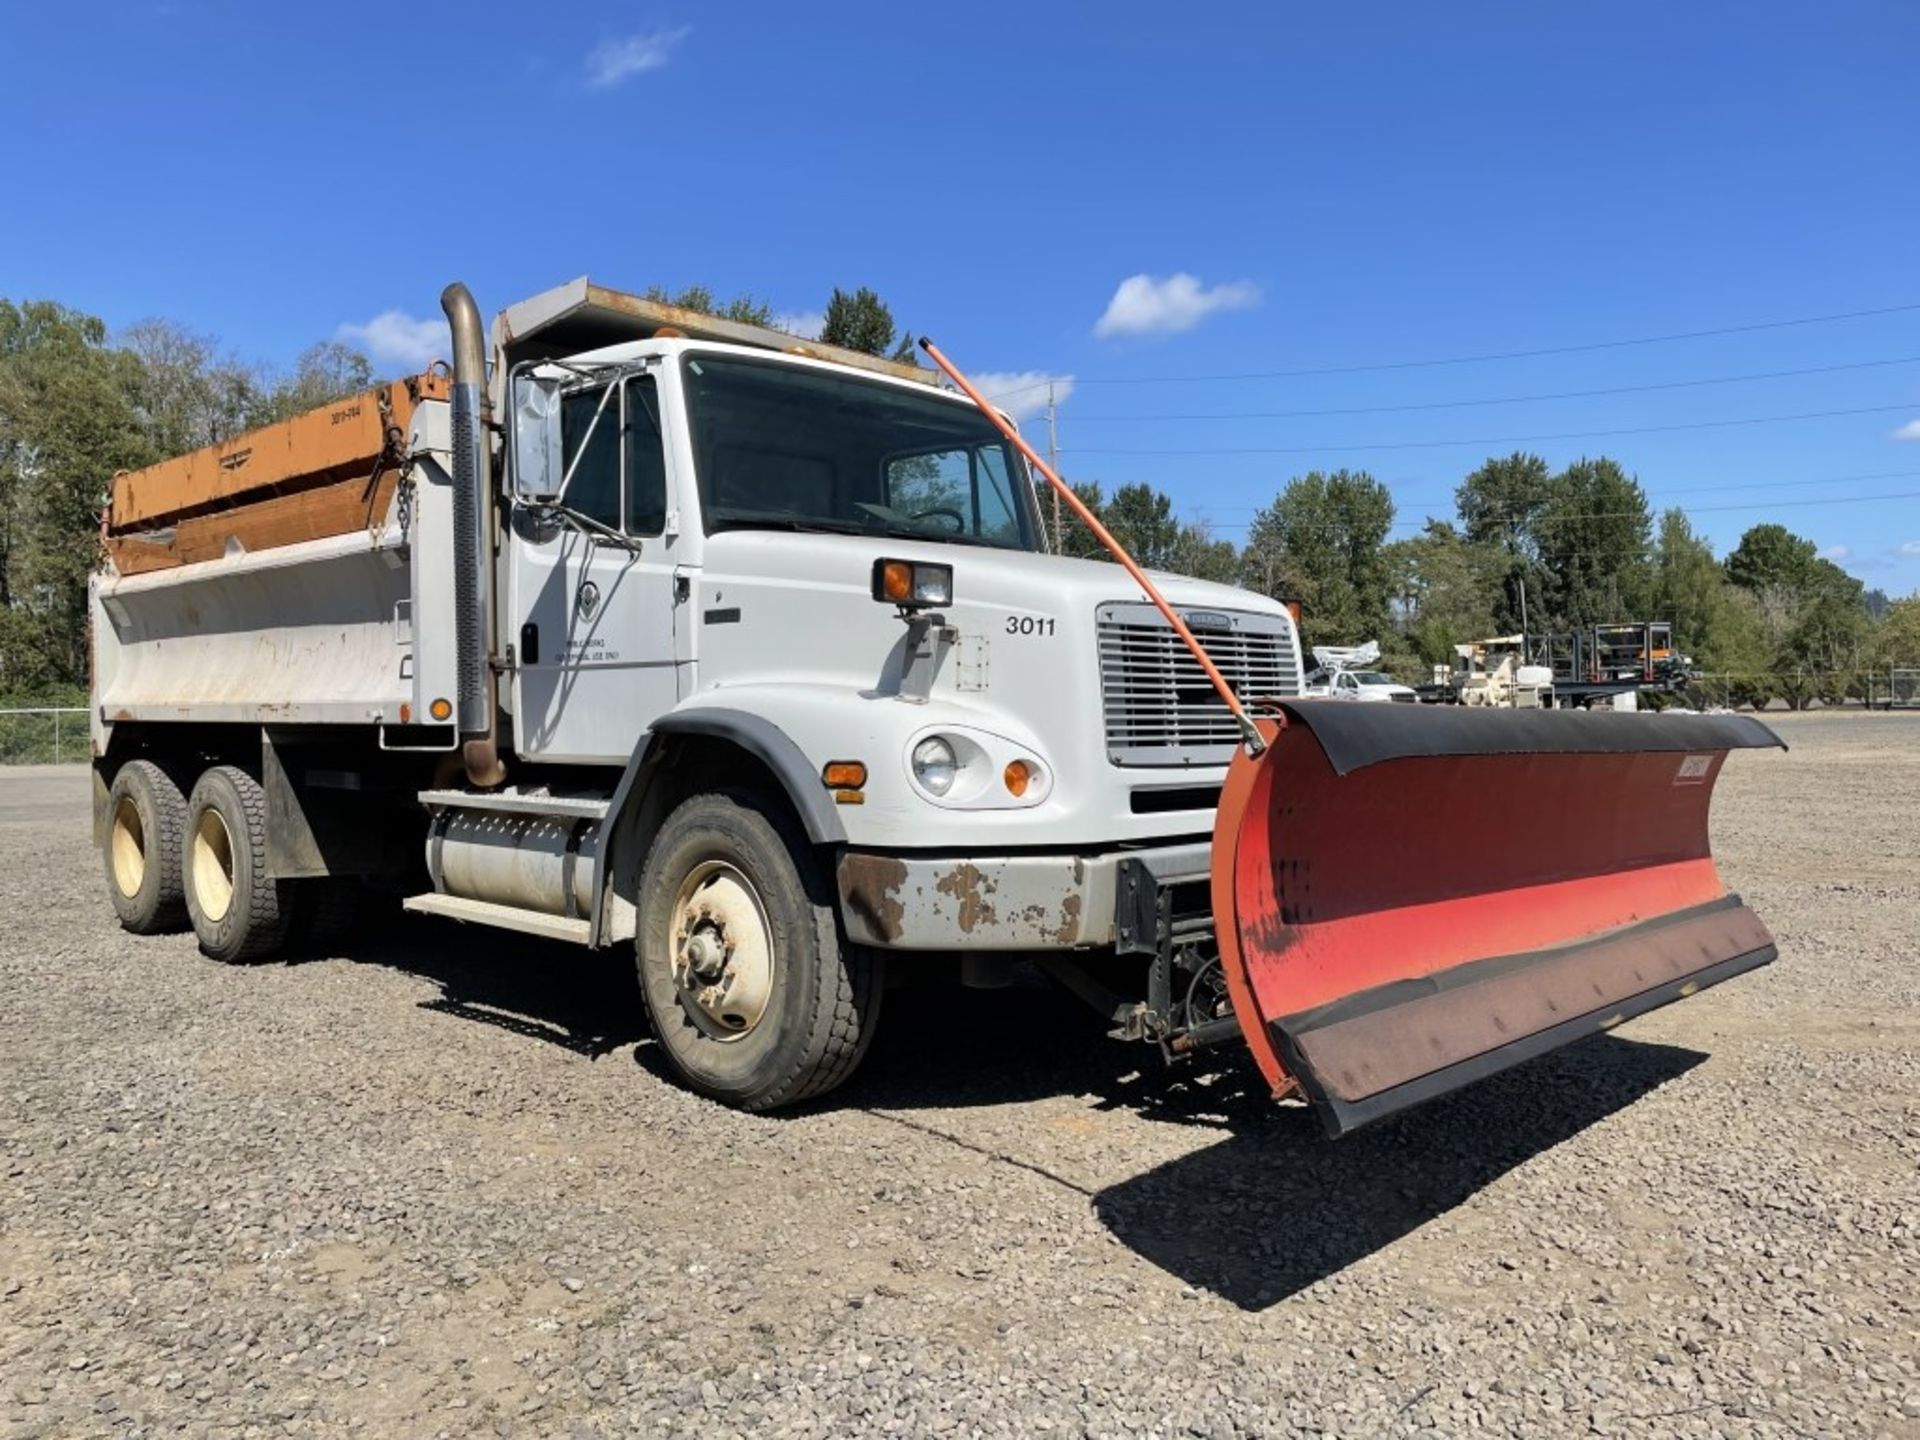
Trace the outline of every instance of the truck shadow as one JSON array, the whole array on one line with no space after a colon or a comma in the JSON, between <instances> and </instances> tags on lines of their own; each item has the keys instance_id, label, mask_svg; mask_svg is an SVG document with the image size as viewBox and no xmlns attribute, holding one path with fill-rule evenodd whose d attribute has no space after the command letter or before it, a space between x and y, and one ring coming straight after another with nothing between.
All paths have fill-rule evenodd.
<instances>
[{"instance_id":1,"label":"truck shadow","mask_svg":"<svg viewBox=\"0 0 1920 1440\"><path fill-rule=\"evenodd\" d=\"M545 1042L596 1060L647 1038L648 1030L638 999L628 951L592 952L557 942L480 927L454 927L442 921L401 913L396 908L378 927L364 925L351 937L326 949L326 957L382 966L426 979L439 987L439 995L419 1002L420 1008Z\"/></svg>"},{"instance_id":2,"label":"truck shadow","mask_svg":"<svg viewBox=\"0 0 1920 1440\"><path fill-rule=\"evenodd\" d=\"M1118 1239L1162 1270L1248 1310L1264 1309L1356 1263L1454 1209L1511 1170L1605 1120L1706 1059L1700 1051L1605 1036L1590 1039L1336 1142L1324 1139L1316 1119L1303 1110L1264 1106L1266 1114L1214 1145L1103 1189L1092 1199L1096 1214Z\"/></svg>"},{"instance_id":3,"label":"truck shadow","mask_svg":"<svg viewBox=\"0 0 1920 1440\"><path fill-rule=\"evenodd\" d=\"M1256 1071L1235 1046L1169 1070L1153 1052L1088 1035L1082 1013L1048 993L990 1021L981 1002L999 1006L1009 994L911 993L888 1017L867 1068L835 1099L965 1144L937 1115L898 1115L899 1109L944 1109L1061 1094L1092 1095L1097 1109L1120 1109L1149 1120L1219 1131L1220 1141L1103 1188L1090 1190L1058 1172L1055 1157L973 1148L1086 1195L1096 1216L1125 1246L1170 1275L1248 1310L1262 1310L1364 1259L1454 1209L1513 1169L1606 1120L1707 1058L1690 1048L1596 1036L1336 1142L1328 1140L1306 1108L1273 1103Z\"/></svg>"},{"instance_id":4,"label":"truck shadow","mask_svg":"<svg viewBox=\"0 0 1920 1440\"><path fill-rule=\"evenodd\" d=\"M799 1113L858 1110L971 1149L1084 1196L1098 1220L1130 1250L1175 1278L1248 1310L1259 1311L1340 1272L1456 1208L1515 1168L1625 1109L1707 1058L1695 1050L1599 1035L1339 1141L1328 1141L1305 1109L1273 1103L1245 1054L1232 1045L1169 1068L1151 1048L1108 1040L1077 1001L1030 983L990 992L918 983L889 992L874 1047L851 1082ZM541 1041L593 1059L631 1049L633 1064L673 1083L648 1034L624 952L592 956L572 947L478 929L449 934L443 925L401 916L377 938L360 936L333 951L350 962L382 965L427 979L440 989L421 1008ZM1002 1141L981 1144L943 1113L1064 1097L1088 1097L1092 1108L1219 1135L1214 1143L1100 1189L1087 1186L1046 1143L1029 1154Z\"/></svg>"}]
</instances>

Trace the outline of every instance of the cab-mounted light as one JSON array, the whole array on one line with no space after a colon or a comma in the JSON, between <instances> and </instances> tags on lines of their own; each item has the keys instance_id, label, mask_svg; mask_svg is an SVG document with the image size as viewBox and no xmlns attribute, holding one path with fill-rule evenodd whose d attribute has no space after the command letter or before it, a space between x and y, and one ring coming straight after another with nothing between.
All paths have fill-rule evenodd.
<instances>
[{"instance_id":1,"label":"cab-mounted light","mask_svg":"<svg viewBox=\"0 0 1920 1440\"><path fill-rule=\"evenodd\" d=\"M910 610L953 603L952 567L948 565L883 558L875 561L872 573L872 596L876 600Z\"/></svg>"}]
</instances>

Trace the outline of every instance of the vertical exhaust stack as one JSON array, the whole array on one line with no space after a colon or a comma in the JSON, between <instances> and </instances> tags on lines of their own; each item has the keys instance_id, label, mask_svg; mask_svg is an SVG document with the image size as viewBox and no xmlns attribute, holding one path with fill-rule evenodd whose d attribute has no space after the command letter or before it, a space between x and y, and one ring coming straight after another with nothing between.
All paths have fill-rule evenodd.
<instances>
[{"instance_id":1,"label":"vertical exhaust stack","mask_svg":"<svg viewBox=\"0 0 1920 1440\"><path fill-rule=\"evenodd\" d=\"M477 306L465 284L455 282L442 291L441 304L450 325L454 358L451 397L457 670L457 723L467 778L474 786L489 787L500 784L506 773L499 756L495 676L490 652L494 633L493 499L488 398L483 328Z\"/></svg>"}]
</instances>

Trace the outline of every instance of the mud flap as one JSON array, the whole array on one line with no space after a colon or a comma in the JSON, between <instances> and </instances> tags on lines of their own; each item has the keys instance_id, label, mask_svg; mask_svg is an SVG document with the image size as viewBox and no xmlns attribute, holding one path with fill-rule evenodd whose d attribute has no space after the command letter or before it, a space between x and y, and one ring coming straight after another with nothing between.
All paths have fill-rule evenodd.
<instances>
[{"instance_id":1,"label":"mud flap","mask_svg":"<svg viewBox=\"0 0 1920 1440\"><path fill-rule=\"evenodd\" d=\"M1223 794L1214 837L1213 902L1233 1008L1255 1059L1276 1094L1304 1093L1336 1136L1769 962L1775 947L1759 917L1724 890L1707 848L1711 791L1729 749L1780 745L1768 728L1748 718L1411 707L1309 701L1285 704L1259 724L1269 743L1261 757L1236 757Z\"/></svg>"}]
</instances>

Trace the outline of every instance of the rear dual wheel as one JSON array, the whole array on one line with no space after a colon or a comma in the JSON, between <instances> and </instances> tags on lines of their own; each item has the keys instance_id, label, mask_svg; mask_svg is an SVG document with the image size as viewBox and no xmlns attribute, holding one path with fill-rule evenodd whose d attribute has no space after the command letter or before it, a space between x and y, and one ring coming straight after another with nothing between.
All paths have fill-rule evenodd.
<instances>
[{"instance_id":1,"label":"rear dual wheel","mask_svg":"<svg viewBox=\"0 0 1920 1440\"><path fill-rule=\"evenodd\" d=\"M269 877L266 850L266 801L259 783L238 766L220 765L203 772L187 803L186 843L182 866L186 907L202 952L228 964L262 958L278 950L286 937L292 908L292 886Z\"/></svg>"},{"instance_id":2,"label":"rear dual wheel","mask_svg":"<svg viewBox=\"0 0 1920 1440\"><path fill-rule=\"evenodd\" d=\"M108 832L103 854L110 898L122 928L136 935L167 933L183 928L187 920L181 873L182 842L186 827L187 801L169 773L148 759L129 761L118 770L108 792Z\"/></svg>"}]
</instances>

